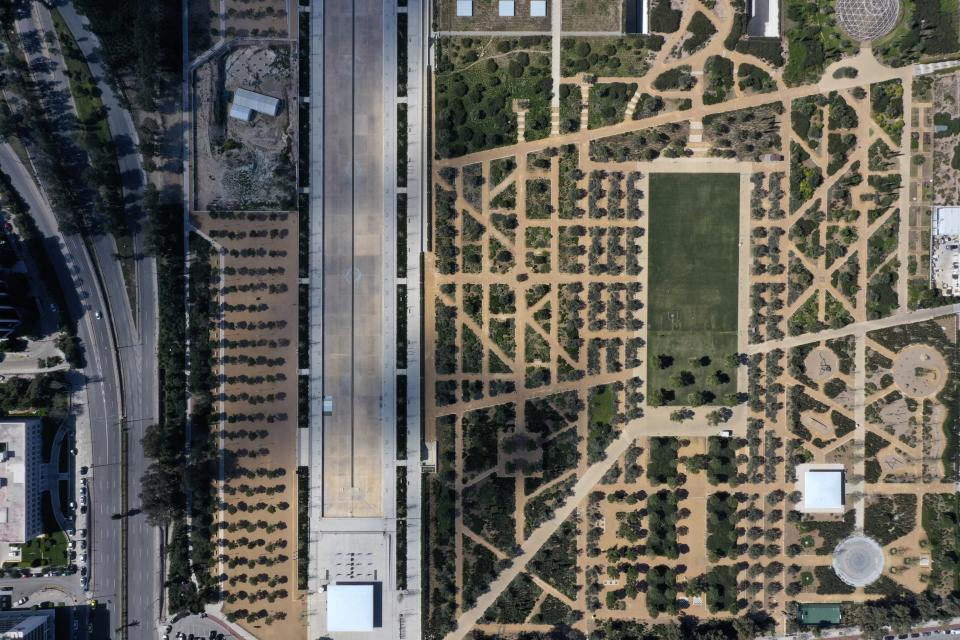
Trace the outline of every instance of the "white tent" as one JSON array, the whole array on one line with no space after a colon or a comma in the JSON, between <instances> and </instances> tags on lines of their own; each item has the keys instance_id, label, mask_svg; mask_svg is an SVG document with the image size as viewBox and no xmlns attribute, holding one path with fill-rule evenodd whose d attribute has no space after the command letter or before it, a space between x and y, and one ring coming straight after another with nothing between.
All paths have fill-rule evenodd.
<instances>
[{"instance_id":1,"label":"white tent","mask_svg":"<svg viewBox=\"0 0 960 640\"><path fill-rule=\"evenodd\" d=\"M530 15L533 17L542 17L546 16L546 0L531 0L530 7Z\"/></svg>"},{"instance_id":2,"label":"white tent","mask_svg":"<svg viewBox=\"0 0 960 640\"><path fill-rule=\"evenodd\" d=\"M473 14L473 4L472 0L457 0L456 7L456 15L460 17L471 17Z\"/></svg>"},{"instance_id":3,"label":"white tent","mask_svg":"<svg viewBox=\"0 0 960 640\"><path fill-rule=\"evenodd\" d=\"M805 509L842 509L844 505L844 471L840 469L806 469L804 477L804 491L803 500Z\"/></svg>"},{"instance_id":4,"label":"white tent","mask_svg":"<svg viewBox=\"0 0 960 640\"><path fill-rule=\"evenodd\" d=\"M515 4L514 0L499 0L499 15L502 17L513 17L515 14Z\"/></svg>"},{"instance_id":5,"label":"white tent","mask_svg":"<svg viewBox=\"0 0 960 640\"><path fill-rule=\"evenodd\" d=\"M374 586L370 584L330 584L327 589L327 632L369 632L374 630Z\"/></svg>"}]
</instances>

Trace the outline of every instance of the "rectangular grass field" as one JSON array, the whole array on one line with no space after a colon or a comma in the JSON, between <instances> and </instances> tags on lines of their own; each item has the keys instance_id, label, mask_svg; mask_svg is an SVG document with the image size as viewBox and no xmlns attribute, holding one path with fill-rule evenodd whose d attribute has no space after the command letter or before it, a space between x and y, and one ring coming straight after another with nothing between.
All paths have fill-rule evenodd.
<instances>
[{"instance_id":1,"label":"rectangular grass field","mask_svg":"<svg viewBox=\"0 0 960 640\"><path fill-rule=\"evenodd\" d=\"M736 371L725 364L726 357L737 352L737 315L740 175L736 174L651 173L649 190L648 399L662 388L664 404L689 404L689 394L699 392L708 404L721 404L724 395L736 391ZM667 356L668 366L662 367L660 355ZM686 379L683 385L676 380L682 374Z\"/></svg>"}]
</instances>

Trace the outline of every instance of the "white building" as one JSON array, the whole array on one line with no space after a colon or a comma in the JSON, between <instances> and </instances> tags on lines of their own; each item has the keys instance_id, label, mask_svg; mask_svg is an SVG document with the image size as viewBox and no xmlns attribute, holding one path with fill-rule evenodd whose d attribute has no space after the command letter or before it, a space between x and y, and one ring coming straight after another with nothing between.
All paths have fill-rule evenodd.
<instances>
[{"instance_id":1,"label":"white building","mask_svg":"<svg viewBox=\"0 0 960 640\"><path fill-rule=\"evenodd\" d=\"M375 628L376 609L374 584L368 583L356 584L344 583L335 583L327 586L327 631L332 632L372 632Z\"/></svg>"},{"instance_id":2,"label":"white building","mask_svg":"<svg viewBox=\"0 0 960 640\"><path fill-rule=\"evenodd\" d=\"M531 0L530 5L530 17L545 17L547 9L547 4L546 0Z\"/></svg>"},{"instance_id":3,"label":"white building","mask_svg":"<svg viewBox=\"0 0 960 640\"><path fill-rule=\"evenodd\" d=\"M0 640L54 640L55 634L55 619L54 612L50 610L14 610L0 611Z\"/></svg>"},{"instance_id":4,"label":"white building","mask_svg":"<svg viewBox=\"0 0 960 640\"><path fill-rule=\"evenodd\" d=\"M16 420L8 419L0 423L0 543L23 544L44 532L41 506L42 480L42 422L34 417Z\"/></svg>"},{"instance_id":5,"label":"white building","mask_svg":"<svg viewBox=\"0 0 960 640\"><path fill-rule=\"evenodd\" d=\"M960 206L945 206L936 208L933 217L931 227L930 275L932 286L939 290L944 296L960 296Z\"/></svg>"},{"instance_id":6,"label":"white building","mask_svg":"<svg viewBox=\"0 0 960 640\"><path fill-rule=\"evenodd\" d=\"M280 109L280 100L242 88L235 90L229 113L230 117L241 120L248 121L252 118L254 113L259 113L273 117L278 116Z\"/></svg>"},{"instance_id":7,"label":"white building","mask_svg":"<svg viewBox=\"0 0 960 640\"><path fill-rule=\"evenodd\" d=\"M797 466L797 473L800 480L800 490L803 496L799 511L809 513L828 513L843 514L845 506L845 471L843 465L837 464L806 464Z\"/></svg>"},{"instance_id":8,"label":"white building","mask_svg":"<svg viewBox=\"0 0 960 640\"><path fill-rule=\"evenodd\" d=\"M515 0L499 0L499 15L502 17L511 17L515 16Z\"/></svg>"},{"instance_id":9,"label":"white building","mask_svg":"<svg viewBox=\"0 0 960 640\"><path fill-rule=\"evenodd\" d=\"M473 13L473 4L472 0L457 0L456 5L456 15L459 17L472 17Z\"/></svg>"}]
</instances>

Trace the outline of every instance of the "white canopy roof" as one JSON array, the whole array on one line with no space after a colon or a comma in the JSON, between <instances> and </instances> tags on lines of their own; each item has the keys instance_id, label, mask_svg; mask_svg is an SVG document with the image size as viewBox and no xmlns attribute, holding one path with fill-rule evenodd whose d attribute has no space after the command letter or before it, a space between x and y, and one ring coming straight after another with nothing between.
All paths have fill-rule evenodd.
<instances>
[{"instance_id":1,"label":"white canopy roof","mask_svg":"<svg viewBox=\"0 0 960 640\"><path fill-rule=\"evenodd\" d=\"M844 505L844 471L840 469L807 469L804 476L804 506L808 509L841 509Z\"/></svg>"},{"instance_id":2,"label":"white canopy roof","mask_svg":"<svg viewBox=\"0 0 960 640\"><path fill-rule=\"evenodd\" d=\"M934 235L960 235L960 207L954 206L945 206L941 207L937 207L935 211L934 228Z\"/></svg>"},{"instance_id":3,"label":"white canopy roof","mask_svg":"<svg viewBox=\"0 0 960 640\"><path fill-rule=\"evenodd\" d=\"M327 630L331 632L369 632L374 630L374 586L370 584L330 584L327 589Z\"/></svg>"}]
</instances>

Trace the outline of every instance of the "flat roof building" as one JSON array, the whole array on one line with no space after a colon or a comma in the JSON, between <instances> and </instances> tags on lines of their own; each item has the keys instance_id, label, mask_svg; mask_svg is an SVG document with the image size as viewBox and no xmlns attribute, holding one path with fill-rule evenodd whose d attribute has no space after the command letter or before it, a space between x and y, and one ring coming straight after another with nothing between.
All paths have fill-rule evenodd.
<instances>
[{"instance_id":1,"label":"flat roof building","mask_svg":"<svg viewBox=\"0 0 960 640\"><path fill-rule=\"evenodd\" d=\"M473 17L473 4L472 0L457 0L456 5L456 15L459 17Z\"/></svg>"},{"instance_id":2,"label":"flat roof building","mask_svg":"<svg viewBox=\"0 0 960 640\"><path fill-rule=\"evenodd\" d=\"M776 38L780 37L779 0L749 0L749 18L747 26L747 35L754 37L765 37Z\"/></svg>"},{"instance_id":3,"label":"flat roof building","mask_svg":"<svg viewBox=\"0 0 960 640\"><path fill-rule=\"evenodd\" d=\"M241 88L234 91L233 101L230 108L230 116L237 119L248 121L251 119L254 112L274 117L278 115L280 110L280 100L276 98L251 91L246 89Z\"/></svg>"},{"instance_id":4,"label":"flat roof building","mask_svg":"<svg viewBox=\"0 0 960 640\"><path fill-rule=\"evenodd\" d=\"M943 206L935 209L931 224L930 278L932 286L939 290L944 296L960 296L960 206Z\"/></svg>"},{"instance_id":5,"label":"flat roof building","mask_svg":"<svg viewBox=\"0 0 960 640\"><path fill-rule=\"evenodd\" d=\"M0 423L0 543L23 544L44 532L40 498L42 487L42 446L41 421L35 417L15 420L7 419Z\"/></svg>"},{"instance_id":6,"label":"flat roof building","mask_svg":"<svg viewBox=\"0 0 960 640\"><path fill-rule=\"evenodd\" d=\"M547 4L546 0L531 0L530 5L530 17L545 17L547 14Z\"/></svg>"},{"instance_id":7,"label":"flat roof building","mask_svg":"<svg viewBox=\"0 0 960 640\"><path fill-rule=\"evenodd\" d=\"M375 595L374 584L370 583L357 584L343 583L335 583L327 586L327 631L332 632L372 632L375 628Z\"/></svg>"},{"instance_id":8,"label":"flat roof building","mask_svg":"<svg viewBox=\"0 0 960 640\"><path fill-rule=\"evenodd\" d=\"M845 473L843 468L831 465L817 466L811 465L802 471L802 479L803 511L827 513L834 512L842 512L845 504Z\"/></svg>"},{"instance_id":9,"label":"flat roof building","mask_svg":"<svg viewBox=\"0 0 960 640\"><path fill-rule=\"evenodd\" d=\"M499 16L504 17L511 17L515 16L515 0L499 0Z\"/></svg>"},{"instance_id":10,"label":"flat roof building","mask_svg":"<svg viewBox=\"0 0 960 640\"><path fill-rule=\"evenodd\" d=\"M624 25L624 31L628 34L649 34L648 13L648 0L625 0L624 11L625 20Z\"/></svg>"},{"instance_id":11,"label":"flat roof building","mask_svg":"<svg viewBox=\"0 0 960 640\"><path fill-rule=\"evenodd\" d=\"M42 610L25 609L17 610L0 611L0 640L54 640L55 634L55 619L54 612L50 610Z\"/></svg>"}]
</instances>

